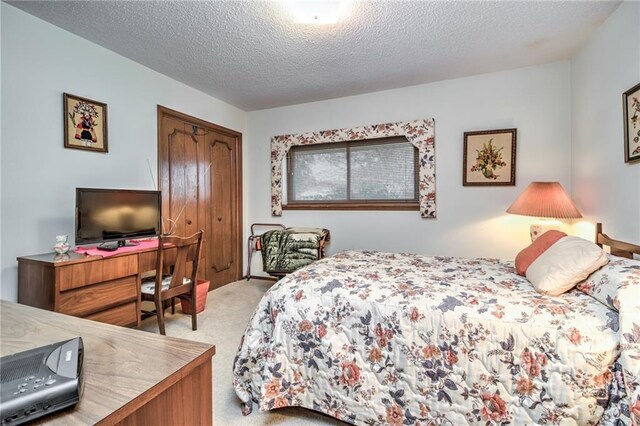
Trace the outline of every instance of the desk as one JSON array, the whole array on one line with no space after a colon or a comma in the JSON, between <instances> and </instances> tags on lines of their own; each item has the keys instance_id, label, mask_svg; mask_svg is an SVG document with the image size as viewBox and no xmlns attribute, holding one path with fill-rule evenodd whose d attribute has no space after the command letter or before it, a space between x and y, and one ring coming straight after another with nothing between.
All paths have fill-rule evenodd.
<instances>
[{"instance_id":1,"label":"desk","mask_svg":"<svg viewBox=\"0 0 640 426\"><path fill-rule=\"evenodd\" d=\"M212 357L215 353L215 346L85 320L0 300L0 356L7 355L79 336L83 339L85 350L83 372L84 385L81 400L76 406L44 418L39 422L53 425L121 424L186 425L212 425Z\"/></svg>"},{"instance_id":2,"label":"desk","mask_svg":"<svg viewBox=\"0 0 640 426\"><path fill-rule=\"evenodd\" d=\"M146 272L155 271L157 248L146 248L105 258L98 256L89 256L72 252L62 255L51 253L18 257L18 302L22 304L121 326L140 326L141 300L140 291L142 275ZM167 256L171 257L171 250L167 250Z\"/></svg>"}]
</instances>

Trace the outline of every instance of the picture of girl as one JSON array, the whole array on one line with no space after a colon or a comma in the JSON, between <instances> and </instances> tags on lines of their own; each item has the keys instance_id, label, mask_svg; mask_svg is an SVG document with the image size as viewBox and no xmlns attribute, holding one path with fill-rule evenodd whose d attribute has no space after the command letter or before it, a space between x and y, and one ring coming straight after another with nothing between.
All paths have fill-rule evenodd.
<instances>
[{"instance_id":1,"label":"picture of girl","mask_svg":"<svg viewBox=\"0 0 640 426\"><path fill-rule=\"evenodd\" d=\"M63 97L64 115L64 126L65 132L64 147L70 148L97 151L102 152L108 152L107 145L107 105L103 103L64 93Z\"/></svg>"},{"instance_id":2,"label":"picture of girl","mask_svg":"<svg viewBox=\"0 0 640 426\"><path fill-rule=\"evenodd\" d=\"M74 116L79 113L80 119L76 126L75 139L81 140L85 142L97 143L97 137L94 128L96 125L94 122L94 117L98 118L98 113L93 105L91 105L85 102L78 102L75 106L72 112L69 113L71 120L75 125L75 120Z\"/></svg>"}]
</instances>

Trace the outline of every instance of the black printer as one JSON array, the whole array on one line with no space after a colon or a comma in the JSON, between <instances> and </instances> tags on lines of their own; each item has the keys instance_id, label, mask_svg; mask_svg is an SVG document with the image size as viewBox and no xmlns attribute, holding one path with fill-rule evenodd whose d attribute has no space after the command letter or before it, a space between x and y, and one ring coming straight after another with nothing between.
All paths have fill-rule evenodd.
<instances>
[{"instance_id":1,"label":"black printer","mask_svg":"<svg viewBox=\"0 0 640 426\"><path fill-rule=\"evenodd\" d=\"M81 337L10 355L0 358L0 417L2 425L18 425L71 406L79 401L81 394L81 385L83 357L83 343Z\"/></svg>"}]
</instances>

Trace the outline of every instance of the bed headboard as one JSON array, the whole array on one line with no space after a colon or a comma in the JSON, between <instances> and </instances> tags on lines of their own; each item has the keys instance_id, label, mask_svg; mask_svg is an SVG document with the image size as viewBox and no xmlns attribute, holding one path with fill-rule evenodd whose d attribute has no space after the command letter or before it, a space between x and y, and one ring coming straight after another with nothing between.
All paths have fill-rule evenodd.
<instances>
[{"instance_id":1,"label":"bed headboard","mask_svg":"<svg viewBox=\"0 0 640 426\"><path fill-rule=\"evenodd\" d=\"M602 232L602 223L596 223L596 244L602 248L605 245L610 247L611 254L616 256L628 258L632 259L634 254L640 255L640 245L637 245L616 240L611 238Z\"/></svg>"}]
</instances>

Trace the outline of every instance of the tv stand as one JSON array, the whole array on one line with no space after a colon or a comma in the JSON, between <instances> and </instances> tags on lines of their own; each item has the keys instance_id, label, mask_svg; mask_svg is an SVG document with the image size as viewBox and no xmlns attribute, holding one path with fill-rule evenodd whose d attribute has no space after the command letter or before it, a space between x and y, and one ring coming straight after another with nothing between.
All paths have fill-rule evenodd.
<instances>
[{"instance_id":1,"label":"tv stand","mask_svg":"<svg viewBox=\"0 0 640 426\"><path fill-rule=\"evenodd\" d=\"M18 302L24 304L53 311L122 326L136 326L140 324L141 299L140 290L143 275L156 271L157 247L146 247L142 244L136 249L106 257L85 255L71 251L63 255L52 253L18 257ZM176 256L176 248L169 248L165 256Z\"/></svg>"}]
</instances>

